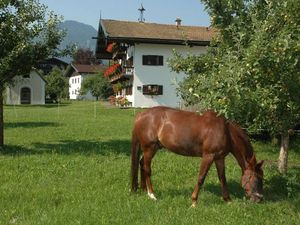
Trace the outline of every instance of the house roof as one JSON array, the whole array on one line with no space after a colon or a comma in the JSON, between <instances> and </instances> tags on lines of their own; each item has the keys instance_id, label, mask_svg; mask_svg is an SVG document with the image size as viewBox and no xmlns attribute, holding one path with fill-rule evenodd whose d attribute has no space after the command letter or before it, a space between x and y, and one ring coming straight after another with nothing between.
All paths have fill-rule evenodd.
<instances>
[{"instance_id":1,"label":"house roof","mask_svg":"<svg viewBox=\"0 0 300 225\"><path fill-rule=\"evenodd\" d=\"M70 64L67 68L65 74L65 76L69 77L73 75L74 73L79 74L91 74L99 72L104 72L107 68L107 66L105 65L93 65L75 64Z\"/></svg>"},{"instance_id":2,"label":"house roof","mask_svg":"<svg viewBox=\"0 0 300 225\"><path fill-rule=\"evenodd\" d=\"M146 23L127 21L110 20L102 19L99 24L98 35L97 39L96 56L100 58L104 58L108 59L112 58L112 54L106 51L107 43L121 43L125 44L148 43L165 44L184 45L188 44L190 45L207 46L216 34L216 30L212 28L206 27L194 26L172 25L152 23Z\"/></svg>"},{"instance_id":3,"label":"house roof","mask_svg":"<svg viewBox=\"0 0 300 225\"><path fill-rule=\"evenodd\" d=\"M152 23L146 23L125 21L109 20L101 20L100 22L103 29L106 35L110 39L133 39L142 41L151 40L163 40L172 42L173 41L183 41L206 42L210 42L212 38L215 34L215 30L211 28L206 27L194 26L172 25Z\"/></svg>"},{"instance_id":4,"label":"house roof","mask_svg":"<svg viewBox=\"0 0 300 225\"><path fill-rule=\"evenodd\" d=\"M59 64L67 66L69 64L63 60L63 59L55 57L51 57L53 58L49 58L44 60L38 63L42 63L55 64Z\"/></svg>"},{"instance_id":5,"label":"house roof","mask_svg":"<svg viewBox=\"0 0 300 225\"><path fill-rule=\"evenodd\" d=\"M44 73L44 75L48 75L52 71L54 67L57 67L61 69L65 69L68 65L66 62L58 58L52 57L54 58L49 58L38 62L35 66L38 69L43 71Z\"/></svg>"}]
</instances>

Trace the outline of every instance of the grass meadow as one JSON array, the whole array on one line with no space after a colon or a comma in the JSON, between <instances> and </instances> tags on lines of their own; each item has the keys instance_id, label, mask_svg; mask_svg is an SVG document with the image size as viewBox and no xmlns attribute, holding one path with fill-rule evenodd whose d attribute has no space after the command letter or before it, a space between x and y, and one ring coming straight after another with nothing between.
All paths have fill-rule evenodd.
<instances>
[{"instance_id":1,"label":"grass meadow","mask_svg":"<svg viewBox=\"0 0 300 225\"><path fill-rule=\"evenodd\" d=\"M241 170L233 157L229 155L226 160L226 171L232 202L226 203L222 200L215 166L211 168L200 194L197 208L191 208L191 194L197 178L200 159L179 156L163 150L156 155L153 161L153 174L152 179L158 202L151 201L146 194L140 191L136 194L131 194L129 181L130 169L130 138L135 109L118 109L108 107L99 102L73 102L57 105L33 106L6 106L4 111L5 121L5 137L6 147L0 152L0 224L34 225L38 224L45 225L101 224L105 225L114 224L142 225L175 224L246 224L271 224L300 224L300 137L292 139L289 157L289 174L283 178L276 172L276 163L279 147L273 146L268 142L252 141L258 158L266 161L264 168L265 177L264 186L265 199L263 203L255 204L244 198L244 193L239 183L241 174Z\"/></svg>"}]
</instances>

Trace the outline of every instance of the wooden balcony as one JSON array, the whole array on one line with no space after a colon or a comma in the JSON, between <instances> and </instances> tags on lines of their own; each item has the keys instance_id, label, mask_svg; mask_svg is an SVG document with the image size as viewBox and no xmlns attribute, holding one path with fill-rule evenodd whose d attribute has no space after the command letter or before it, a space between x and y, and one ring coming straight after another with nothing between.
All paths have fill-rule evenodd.
<instances>
[{"instance_id":1,"label":"wooden balcony","mask_svg":"<svg viewBox=\"0 0 300 225\"><path fill-rule=\"evenodd\" d=\"M122 69L122 73L110 77L110 82L112 83L116 83L118 81L128 80L133 77L134 73L134 67L130 67L124 66Z\"/></svg>"}]
</instances>

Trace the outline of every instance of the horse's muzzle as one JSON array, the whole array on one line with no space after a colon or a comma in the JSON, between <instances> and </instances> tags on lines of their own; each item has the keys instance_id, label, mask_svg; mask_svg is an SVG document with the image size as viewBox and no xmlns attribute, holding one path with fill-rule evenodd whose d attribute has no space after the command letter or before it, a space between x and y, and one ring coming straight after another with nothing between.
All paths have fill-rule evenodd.
<instances>
[{"instance_id":1,"label":"horse's muzzle","mask_svg":"<svg viewBox=\"0 0 300 225\"><path fill-rule=\"evenodd\" d=\"M252 193L250 197L250 200L253 202L258 203L262 201L263 199L263 195L259 193L255 192L256 193Z\"/></svg>"}]
</instances>

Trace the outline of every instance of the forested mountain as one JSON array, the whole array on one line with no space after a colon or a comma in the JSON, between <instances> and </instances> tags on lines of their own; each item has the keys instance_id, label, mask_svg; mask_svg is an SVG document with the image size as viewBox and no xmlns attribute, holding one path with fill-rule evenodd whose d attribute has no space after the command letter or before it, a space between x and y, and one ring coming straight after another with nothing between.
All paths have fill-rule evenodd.
<instances>
[{"instance_id":1,"label":"forested mountain","mask_svg":"<svg viewBox=\"0 0 300 225\"><path fill-rule=\"evenodd\" d=\"M91 38L97 36L97 31L93 26L78 22L76 21L69 20L62 22L60 25L61 28L66 30L67 33L64 39L61 44L61 48L63 48L69 44L77 44L75 45L79 47L77 48L88 48L92 50L93 51L95 51L96 44L96 40ZM68 58L64 58L65 61L71 61L70 57L66 57Z\"/></svg>"},{"instance_id":2,"label":"forested mountain","mask_svg":"<svg viewBox=\"0 0 300 225\"><path fill-rule=\"evenodd\" d=\"M67 20L69 21L65 21L60 25L63 30L64 28L67 32L67 34L61 45L63 46L63 47L67 45L67 44L74 43L79 47L84 48L90 48L91 50L95 50L96 40L91 38L97 36L97 31L93 26L89 25L75 21Z\"/></svg>"}]
</instances>

